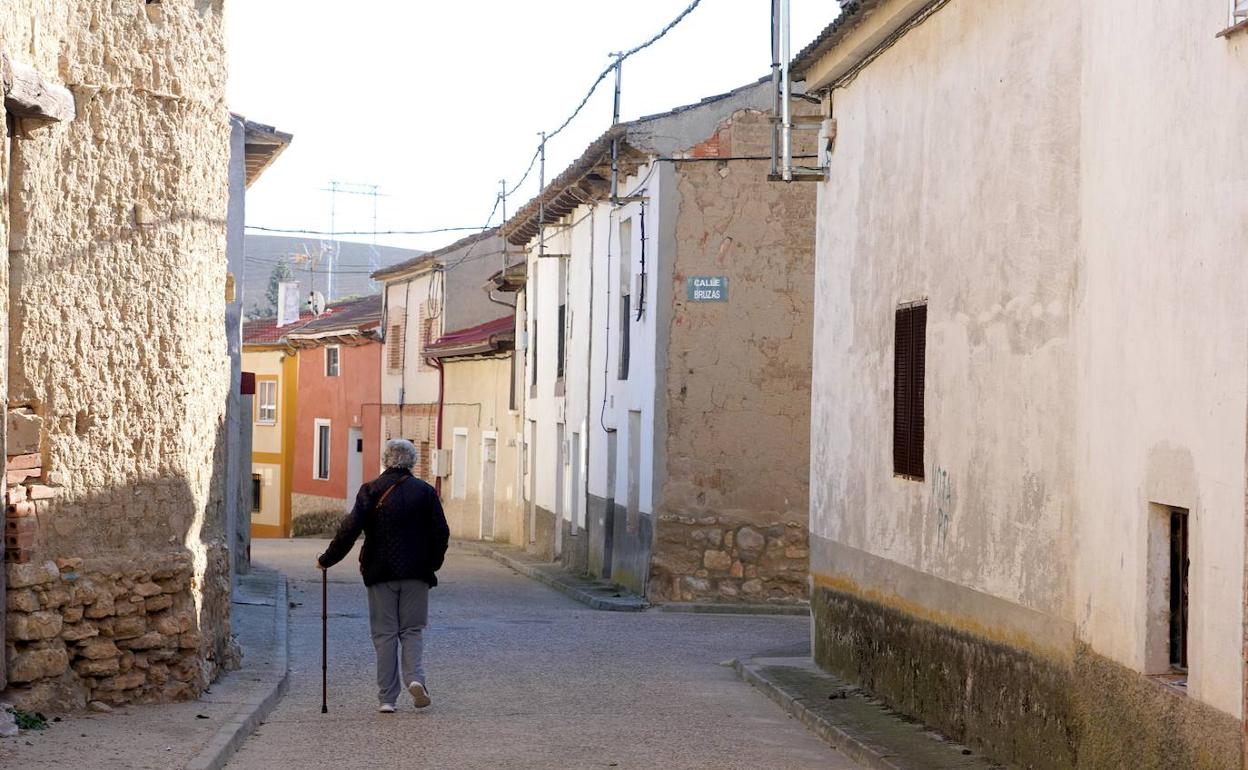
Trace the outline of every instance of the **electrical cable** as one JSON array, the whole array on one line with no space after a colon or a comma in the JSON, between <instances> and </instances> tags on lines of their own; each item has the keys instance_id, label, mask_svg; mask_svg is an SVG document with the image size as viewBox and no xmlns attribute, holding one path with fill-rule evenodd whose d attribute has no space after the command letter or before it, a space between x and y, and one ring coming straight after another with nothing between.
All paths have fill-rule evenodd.
<instances>
[{"instance_id":1,"label":"electrical cable","mask_svg":"<svg viewBox=\"0 0 1248 770\"><path fill-rule=\"evenodd\" d=\"M356 231L339 231L335 232L304 229L282 228L276 228L253 225L245 225L246 229L264 232L313 235L327 235L331 236L354 235L421 235L460 231L468 231L484 229L479 227L445 227L422 230Z\"/></svg>"}]
</instances>

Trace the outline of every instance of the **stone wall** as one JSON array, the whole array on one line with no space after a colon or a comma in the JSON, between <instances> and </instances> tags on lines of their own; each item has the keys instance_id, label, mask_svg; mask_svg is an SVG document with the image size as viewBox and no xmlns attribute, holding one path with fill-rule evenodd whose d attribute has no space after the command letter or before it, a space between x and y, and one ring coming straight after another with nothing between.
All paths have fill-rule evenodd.
<instances>
[{"instance_id":1,"label":"stone wall","mask_svg":"<svg viewBox=\"0 0 1248 770\"><path fill-rule=\"evenodd\" d=\"M671 280L672 290L665 384L666 424L660 461L664 464L648 595L658 601L714 600L731 602L796 601L806 598L811 364L816 190L813 185L768 183L766 159L770 152L771 126L765 112L739 109L704 141L691 148L688 161L675 163L679 206ZM687 302L686 279L692 276L725 276L729 287L727 302ZM808 136L795 148L799 154L812 151ZM813 106L799 106L799 112L812 112Z\"/></svg>"},{"instance_id":2,"label":"stone wall","mask_svg":"<svg viewBox=\"0 0 1248 770\"><path fill-rule=\"evenodd\" d=\"M806 526L794 522L765 525L712 515L698 517L667 515L660 518L649 589L651 597L657 601L687 601L711 599L725 601L794 601L806 598L809 556Z\"/></svg>"},{"instance_id":3,"label":"stone wall","mask_svg":"<svg viewBox=\"0 0 1248 770\"><path fill-rule=\"evenodd\" d=\"M37 418L39 477L45 483L19 484L11 501L18 558L8 568L10 690L3 698L58 711L93 697L111 702L187 697L197 694L229 654L229 569L224 520L224 412L229 386L224 333L225 233L229 147L221 0L165 0L160 4L109 0L9 0L0 16L0 49L70 89L76 101L76 118L53 126L18 125L6 168L10 192L0 209L0 241L8 242L8 273L3 276L7 404L21 404Z\"/></svg>"}]
</instances>

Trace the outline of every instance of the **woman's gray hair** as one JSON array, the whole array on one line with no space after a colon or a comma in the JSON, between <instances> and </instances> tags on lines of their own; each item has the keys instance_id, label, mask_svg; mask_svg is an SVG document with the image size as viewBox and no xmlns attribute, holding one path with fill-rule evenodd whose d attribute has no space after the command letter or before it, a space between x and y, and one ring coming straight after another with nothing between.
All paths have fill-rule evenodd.
<instances>
[{"instance_id":1,"label":"woman's gray hair","mask_svg":"<svg viewBox=\"0 0 1248 770\"><path fill-rule=\"evenodd\" d=\"M405 439L391 439L386 442L383 454L382 461L385 468L400 468L410 470L417 464L417 451L412 442Z\"/></svg>"}]
</instances>

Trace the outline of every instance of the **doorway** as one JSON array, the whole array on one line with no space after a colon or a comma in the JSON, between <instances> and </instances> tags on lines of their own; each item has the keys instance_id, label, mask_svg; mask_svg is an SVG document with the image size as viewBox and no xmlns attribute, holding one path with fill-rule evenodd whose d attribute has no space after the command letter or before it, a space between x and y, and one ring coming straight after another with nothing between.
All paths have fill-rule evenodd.
<instances>
[{"instance_id":1,"label":"doorway","mask_svg":"<svg viewBox=\"0 0 1248 770\"><path fill-rule=\"evenodd\" d=\"M353 427L348 430L346 508L349 512L353 506L360 487L363 481L363 456L364 442L362 428Z\"/></svg>"},{"instance_id":2,"label":"doorway","mask_svg":"<svg viewBox=\"0 0 1248 770\"><path fill-rule=\"evenodd\" d=\"M494 539L495 495L496 481L496 460L497 438L494 434L483 434L481 484L480 539L490 541Z\"/></svg>"},{"instance_id":3,"label":"doorway","mask_svg":"<svg viewBox=\"0 0 1248 770\"><path fill-rule=\"evenodd\" d=\"M556 449L555 488L554 492L555 502L554 518L555 522L555 554L556 558L562 554L563 544L566 487L565 482L566 477L565 468L565 425L557 422L556 429Z\"/></svg>"}]
</instances>

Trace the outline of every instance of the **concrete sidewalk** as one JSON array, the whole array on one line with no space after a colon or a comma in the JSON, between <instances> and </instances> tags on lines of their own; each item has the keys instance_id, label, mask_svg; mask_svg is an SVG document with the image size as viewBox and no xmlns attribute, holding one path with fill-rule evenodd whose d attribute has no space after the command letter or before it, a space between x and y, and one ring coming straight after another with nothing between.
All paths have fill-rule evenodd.
<instances>
[{"instance_id":1,"label":"concrete sidewalk","mask_svg":"<svg viewBox=\"0 0 1248 770\"><path fill-rule=\"evenodd\" d=\"M864 766L882 770L993 770L1001 767L982 756L894 712L861 690L816 667L808 656L794 657L759 657L734 660L732 666L744 680L765 694L834 748Z\"/></svg>"},{"instance_id":2,"label":"concrete sidewalk","mask_svg":"<svg viewBox=\"0 0 1248 770\"><path fill-rule=\"evenodd\" d=\"M204 770L219 769L284 694L288 678L288 600L286 578L273 570L255 569L239 580L232 607L232 629L243 651L243 668L224 674L199 701L147 706L126 706L107 713L82 712L60 718L41 731L23 731L18 737L0 740L0 767L20 767L24 770L61 770L65 768L122 769L146 768Z\"/></svg>"}]
</instances>

